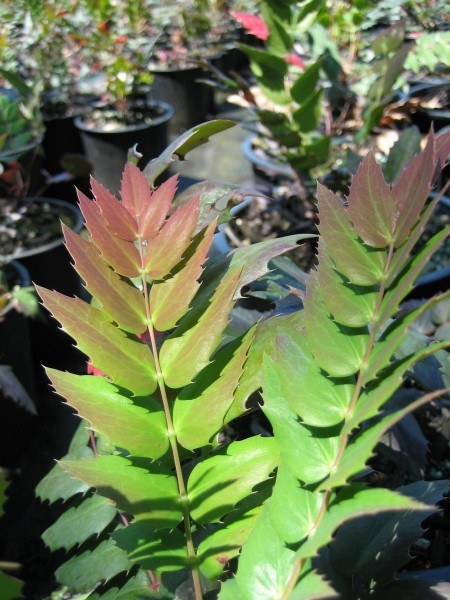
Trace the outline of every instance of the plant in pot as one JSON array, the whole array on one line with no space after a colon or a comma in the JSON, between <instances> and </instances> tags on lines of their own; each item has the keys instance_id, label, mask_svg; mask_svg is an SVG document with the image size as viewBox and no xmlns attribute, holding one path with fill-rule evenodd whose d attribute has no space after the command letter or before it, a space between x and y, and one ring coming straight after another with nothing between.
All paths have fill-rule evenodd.
<instances>
[{"instance_id":1,"label":"plant in pot","mask_svg":"<svg viewBox=\"0 0 450 600\"><path fill-rule=\"evenodd\" d=\"M76 293L79 289L79 279L68 271L69 257L63 245L60 229L61 220L79 231L82 226L81 216L77 208L72 204L62 200L44 197L45 190L52 184L52 178L44 179L37 164L39 148L36 142L36 136L41 140L42 122L39 111L39 99L35 97L23 81L18 79L23 90L27 90L26 96L15 93L15 101L5 100L6 96L1 95L0 102L6 113L0 134L4 146L0 156L0 266L6 266L17 259L28 271L33 282L45 282L52 287L61 285L70 293ZM43 315L41 319L35 319L30 323L36 343L34 357L37 363L51 352L49 331L53 331L58 338L59 332ZM58 176L64 180L70 180L73 176L67 172ZM18 140L28 139L35 140L26 146L22 146ZM62 339L63 346L66 340Z\"/></svg>"},{"instance_id":2,"label":"plant in pot","mask_svg":"<svg viewBox=\"0 0 450 600\"><path fill-rule=\"evenodd\" d=\"M113 192L117 192L120 187L120 172L126 162L129 148L135 145L146 162L157 155L166 147L168 140L168 124L173 114L173 109L167 102L147 100L148 85L154 80L148 65L154 42L154 35L146 20L130 8L144 7L142 3L134 3L119 10L111 3L106 2L99 7L96 2L84 2L89 28L89 36L83 48L83 53L92 72L104 77L105 87L102 102L88 112L75 119L76 126L80 130L85 153L93 168L93 175Z\"/></svg>"},{"instance_id":3,"label":"plant in pot","mask_svg":"<svg viewBox=\"0 0 450 600\"><path fill-rule=\"evenodd\" d=\"M437 170L443 165L432 135L427 148L407 167L398 183L389 186L372 154L364 160L352 183L348 203L319 185L320 237L318 267L308 279L303 309L286 314L276 313L223 342L231 309L247 284L269 271L268 259L293 248L302 237L297 235L240 249L216 263L205 260L218 215L205 213L197 196L186 202L176 197L173 179L154 189L155 178L172 162L174 152L183 158L194 142L185 138L142 171L128 163L123 176L122 200L97 194L95 201L79 196L91 237L86 241L65 227L65 234L75 265L96 301L93 305L48 289L38 289L44 303L101 373L93 377L48 369L53 388L84 418L65 458L38 484L37 495L48 502L64 501L67 510L43 535L50 549L70 552L55 574L65 593L92 598L135 597L249 599L339 598L404 597L417 585L424 596L440 588L438 574L416 573L399 573L409 556L410 546L422 535L421 522L435 512L449 482L423 482L390 490L367 476L366 464L384 433L417 408L446 395L444 387L393 410L385 404L418 363L450 345L449 339L430 342L397 359L397 352L417 319L444 298L436 297L417 308L398 314L398 310L430 256L448 238L449 229L438 232L415 258L409 255L430 215L425 204ZM265 414L262 427L236 440L232 428L252 411ZM263 404L248 399L262 388ZM352 543L358 546L357 562L352 554Z\"/></svg>"},{"instance_id":4,"label":"plant in pot","mask_svg":"<svg viewBox=\"0 0 450 600\"><path fill-rule=\"evenodd\" d=\"M151 90L151 96L158 99L165 99L174 106L175 113L170 126L171 136L175 137L182 132L203 121L214 109L214 98L212 88L204 83L208 73L210 63L217 66L225 65L229 48L234 44L233 34L235 30L234 22L230 17L226 3L213 0L189 0L169 6L154 6L153 19L155 25L161 34L156 43L150 66L155 77Z\"/></svg>"},{"instance_id":5,"label":"plant in pot","mask_svg":"<svg viewBox=\"0 0 450 600\"><path fill-rule=\"evenodd\" d=\"M321 79L326 57L322 56L306 65L304 60L294 51L294 43L299 31L307 27L317 10L298 10L294 2L276 6L270 2L261 2L262 18L250 22L251 30L266 41L264 49L245 45L240 46L248 56L256 84L252 86L241 77L233 79L216 71L217 79L227 87L240 92L238 102L249 108L257 132L243 143L243 152L252 164L257 184L270 196L274 197L275 201L262 198L254 201L231 226L234 231L235 242L246 244L248 241L279 236L283 231L289 233L315 231L315 193L312 174L322 171L330 156L330 140L324 107L324 88ZM311 268L315 252L312 242L300 263L303 268ZM249 27L246 15L236 14L245 27Z\"/></svg>"},{"instance_id":6,"label":"plant in pot","mask_svg":"<svg viewBox=\"0 0 450 600\"><path fill-rule=\"evenodd\" d=\"M55 3L20 3L11 4L9 21L5 26L5 43L0 50L3 64L10 72L19 72L26 81L33 82L33 87L39 86L41 90L41 111L45 126L42 148L44 152L43 167L52 175L58 174L62 169L66 169L65 156L74 161L73 154L80 161L79 155L83 153L80 136L73 123L73 117L83 112L93 97L82 93L78 86L78 78L84 74L80 55L82 42L77 35L77 4L67 2ZM60 181L49 193L55 197L75 198L72 186ZM85 187L85 182L80 175L75 182L80 187Z\"/></svg>"}]
</instances>

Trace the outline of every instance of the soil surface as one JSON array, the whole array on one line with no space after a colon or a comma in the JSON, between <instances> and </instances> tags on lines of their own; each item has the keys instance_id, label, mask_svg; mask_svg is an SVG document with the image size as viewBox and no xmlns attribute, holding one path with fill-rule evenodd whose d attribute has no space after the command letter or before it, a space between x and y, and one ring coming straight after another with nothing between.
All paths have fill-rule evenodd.
<instances>
[{"instance_id":1,"label":"soil surface","mask_svg":"<svg viewBox=\"0 0 450 600\"><path fill-rule=\"evenodd\" d=\"M61 220L72 229L76 224L76 219L72 211L44 200L38 202L28 199L23 200L0 198L0 255L10 255L18 258L22 252L35 249L43 245L57 241L61 236Z\"/></svg>"}]
</instances>

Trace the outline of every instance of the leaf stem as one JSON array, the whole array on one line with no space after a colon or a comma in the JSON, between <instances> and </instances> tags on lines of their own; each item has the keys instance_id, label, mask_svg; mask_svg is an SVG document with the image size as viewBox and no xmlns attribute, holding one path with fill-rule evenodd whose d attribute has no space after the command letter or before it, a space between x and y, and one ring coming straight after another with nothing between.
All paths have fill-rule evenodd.
<instances>
[{"instance_id":1,"label":"leaf stem","mask_svg":"<svg viewBox=\"0 0 450 600\"><path fill-rule=\"evenodd\" d=\"M143 273L142 282L146 310L147 328L150 339L150 345L154 360L157 380L161 397L166 420L169 440L174 462L179 493L183 516L186 539L186 543L189 566L191 570L196 600L202 600L202 593L196 554L193 541L191 527L189 502L184 481L175 430L173 424L168 398L163 375L160 364L154 329L152 322L147 283L145 276ZM141 270L144 273L145 267L142 240L139 238L139 253L141 261Z\"/></svg>"},{"instance_id":2,"label":"leaf stem","mask_svg":"<svg viewBox=\"0 0 450 600\"><path fill-rule=\"evenodd\" d=\"M386 289L386 283L393 256L394 244L395 243L391 242L388 251L385 267L381 279L380 287L374 311L369 325L371 325L368 343L358 374L357 380L355 386L346 416L345 421L347 421L352 414L359 396L361 392L364 372L364 368L367 364L373 349L377 328L378 318ZM280 600L287 600L291 592L294 588L297 582L304 564L304 559L300 558L296 562L294 569L289 579L286 587ZM325 490L323 501L313 526L309 535L317 529L326 514L332 493L331 489ZM349 434L344 434L341 438L340 444L334 462L329 471L333 471L337 469L347 446L349 439Z\"/></svg>"}]
</instances>

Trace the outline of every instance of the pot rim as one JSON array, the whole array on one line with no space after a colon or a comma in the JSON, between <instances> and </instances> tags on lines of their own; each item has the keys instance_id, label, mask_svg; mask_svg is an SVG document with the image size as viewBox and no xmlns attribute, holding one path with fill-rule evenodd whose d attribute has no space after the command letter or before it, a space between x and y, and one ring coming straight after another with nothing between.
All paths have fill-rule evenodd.
<instances>
[{"instance_id":1,"label":"pot rim","mask_svg":"<svg viewBox=\"0 0 450 600\"><path fill-rule=\"evenodd\" d=\"M85 124L84 119L90 112L87 112L74 118L74 122L76 127L83 132L88 133L95 133L105 135L111 135L142 130L149 129L164 123L170 119L174 115L174 110L173 106L166 102L157 100L148 104L149 107L157 105L163 108L165 112L161 115L153 119L151 123L143 122L117 128L113 130L106 130L100 127L90 127Z\"/></svg>"},{"instance_id":2,"label":"pot rim","mask_svg":"<svg viewBox=\"0 0 450 600\"><path fill-rule=\"evenodd\" d=\"M244 155L250 162L263 170L267 170L270 172L292 177L294 173L293 169L288 165L286 165L261 158L256 155L253 150L253 142L259 136L253 135L245 139L241 144L241 148Z\"/></svg>"},{"instance_id":3,"label":"pot rim","mask_svg":"<svg viewBox=\"0 0 450 600\"><path fill-rule=\"evenodd\" d=\"M64 239L62 235L53 242L38 246L36 248L23 251L17 254L10 254L6 255L0 254L0 265L9 264L24 258L40 254L58 247L64 243ZM83 222L82 215L77 206L66 201L52 198L41 197L33 199L33 202L41 203L45 202L65 208L76 217L76 222L73 230L75 233L79 233L83 226Z\"/></svg>"},{"instance_id":4,"label":"pot rim","mask_svg":"<svg viewBox=\"0 0 450 600\"><path fill-rule=\"evenodd\" d=\"M44 134L40 133L30 142L19 148L10 151L0 152L0 162L10 162L16 160L27 153L36 148L41 144L44 138Z\"/></svg>"}]
</instances>

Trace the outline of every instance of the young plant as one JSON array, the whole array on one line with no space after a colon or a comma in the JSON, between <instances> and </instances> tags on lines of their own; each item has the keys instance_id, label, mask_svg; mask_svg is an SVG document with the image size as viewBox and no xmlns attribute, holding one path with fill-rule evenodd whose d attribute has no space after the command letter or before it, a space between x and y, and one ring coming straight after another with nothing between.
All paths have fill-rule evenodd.
<instances>
[{"instance_id":1,"label":"young plant","mask_svg":"<svg viewBox=\"0 0 450 600\"><path fill-rule=\"evenodd\" d=\"M230 125L213 122L186 134L142 172L132 162L125 165L120 201L92 179L93 201L78 193L89 236L87 240L63 226L67 247L74 260L74 265L94 300L92 304L38 287L38 291L45 305L104 377L84 376L48 369L47 373L57 393L65 398L108 446L87 451L86 440L72 449L71 459L62 461L37 490L41 498L66 500L93 487L96 494L74 505L45 537L51 548L69 548L87 541L86 551L69 560L58 572L60 582L84 594L120 573L126 574L134 562L150 572L154 587L164 586L167 572L176 572L181 582L191 577L196 599L202 596L201 574L214 580L240 548L271 489L271 475L278 463L278 450L273 438L255 436L225 445L220 434L225 424L246 412L247 395L238 388L255 331L254 327L228 342L221 343L234 304L243 286L266 273L269 259L294 247L302 235L266 242L238 251L209 269L206 261L220 214L188 191L174 199L178 179L174 175L158 188L153 187L156 178L173 159L173 155L182 156L213 133ZM103 534L102 542L92 550L92 535ZM62 470L82 483L61 476ZM209 189L206 194L210 202L216 193ZM119 510L121 523L113 522ZM102 566L93 573L93 564Z\"/></svg>"},{"instance_id":2,"label":"young plant","mask_svg":"<svg viewBox=\"0 0 450 600\"><path fill-rule=\"evenodd\" d=\"M271 499L265 506L241 554L236 577L224 583L220 599L275 598L327 598L336 596L326 559L317 560L319 551L328 545L336 529L351 518L381 511L427 510L427 506L411 497L386 489L373 488L362 482L361 476L376 444L387 430L414 409L446 392L444 388L427 394L401 408L385 409L386 402L401 385L404 375L420 360L439 350L450 346L449 336L396 359L396 353L414 322L440 299L449 297L449 291L395 318L399 305L413 288L414 282L432 255L447 239L450 228L440 231L416 254L412 253L438 200L427 203L433 182L449 152L449 134L436 137L431 132L425 147L390 186L371 152L363 162L353 179L346 203L322 186L318 186L318 204L320 221L319 264L309 277L303 311L274 319L257 333L247 362L264 361L263 377L253 382L253 387L262 384L264 403L262 409L271 423L280 452L280 461ZM376 577L346 581L348 597L366 598L387 581L373 565ZM426 501L438 501L442 489L420 489L415 496ZM395 581L389 589L407 593L412 583ZM369 556L374 564L379 558L375 543ZM403 531L400 525L393 530Z\"/></svg>"},{"instance_id":3,"label":"young plant","mask_svg":"<svg viewBox=\"0 0 450 600\"><path fill-rule=\"evenodd\" d=\"M313 169L326 162L329 152L330 137L319 132L322 117L323 89L319 82L320 75L324 61L322 56L306 68L304 62L294 51L294 31L306 26L312 14L317 12L315 6L306 6L300 9L292 2L278 4L264 0L261 4L260 28L256 34L265 41L265 48L261 49L245 45L240 45L250 59L250 64L258 89L252 94L250 89L244 90L244 96L254 111L261 128L260 134L270 139L275 146L274 156L290 165L295 172L308 176ZM237 14L236 17L248 26L248 15ZM256 22L252 21L253 29Z\"/></svg>"}]
</instances>

